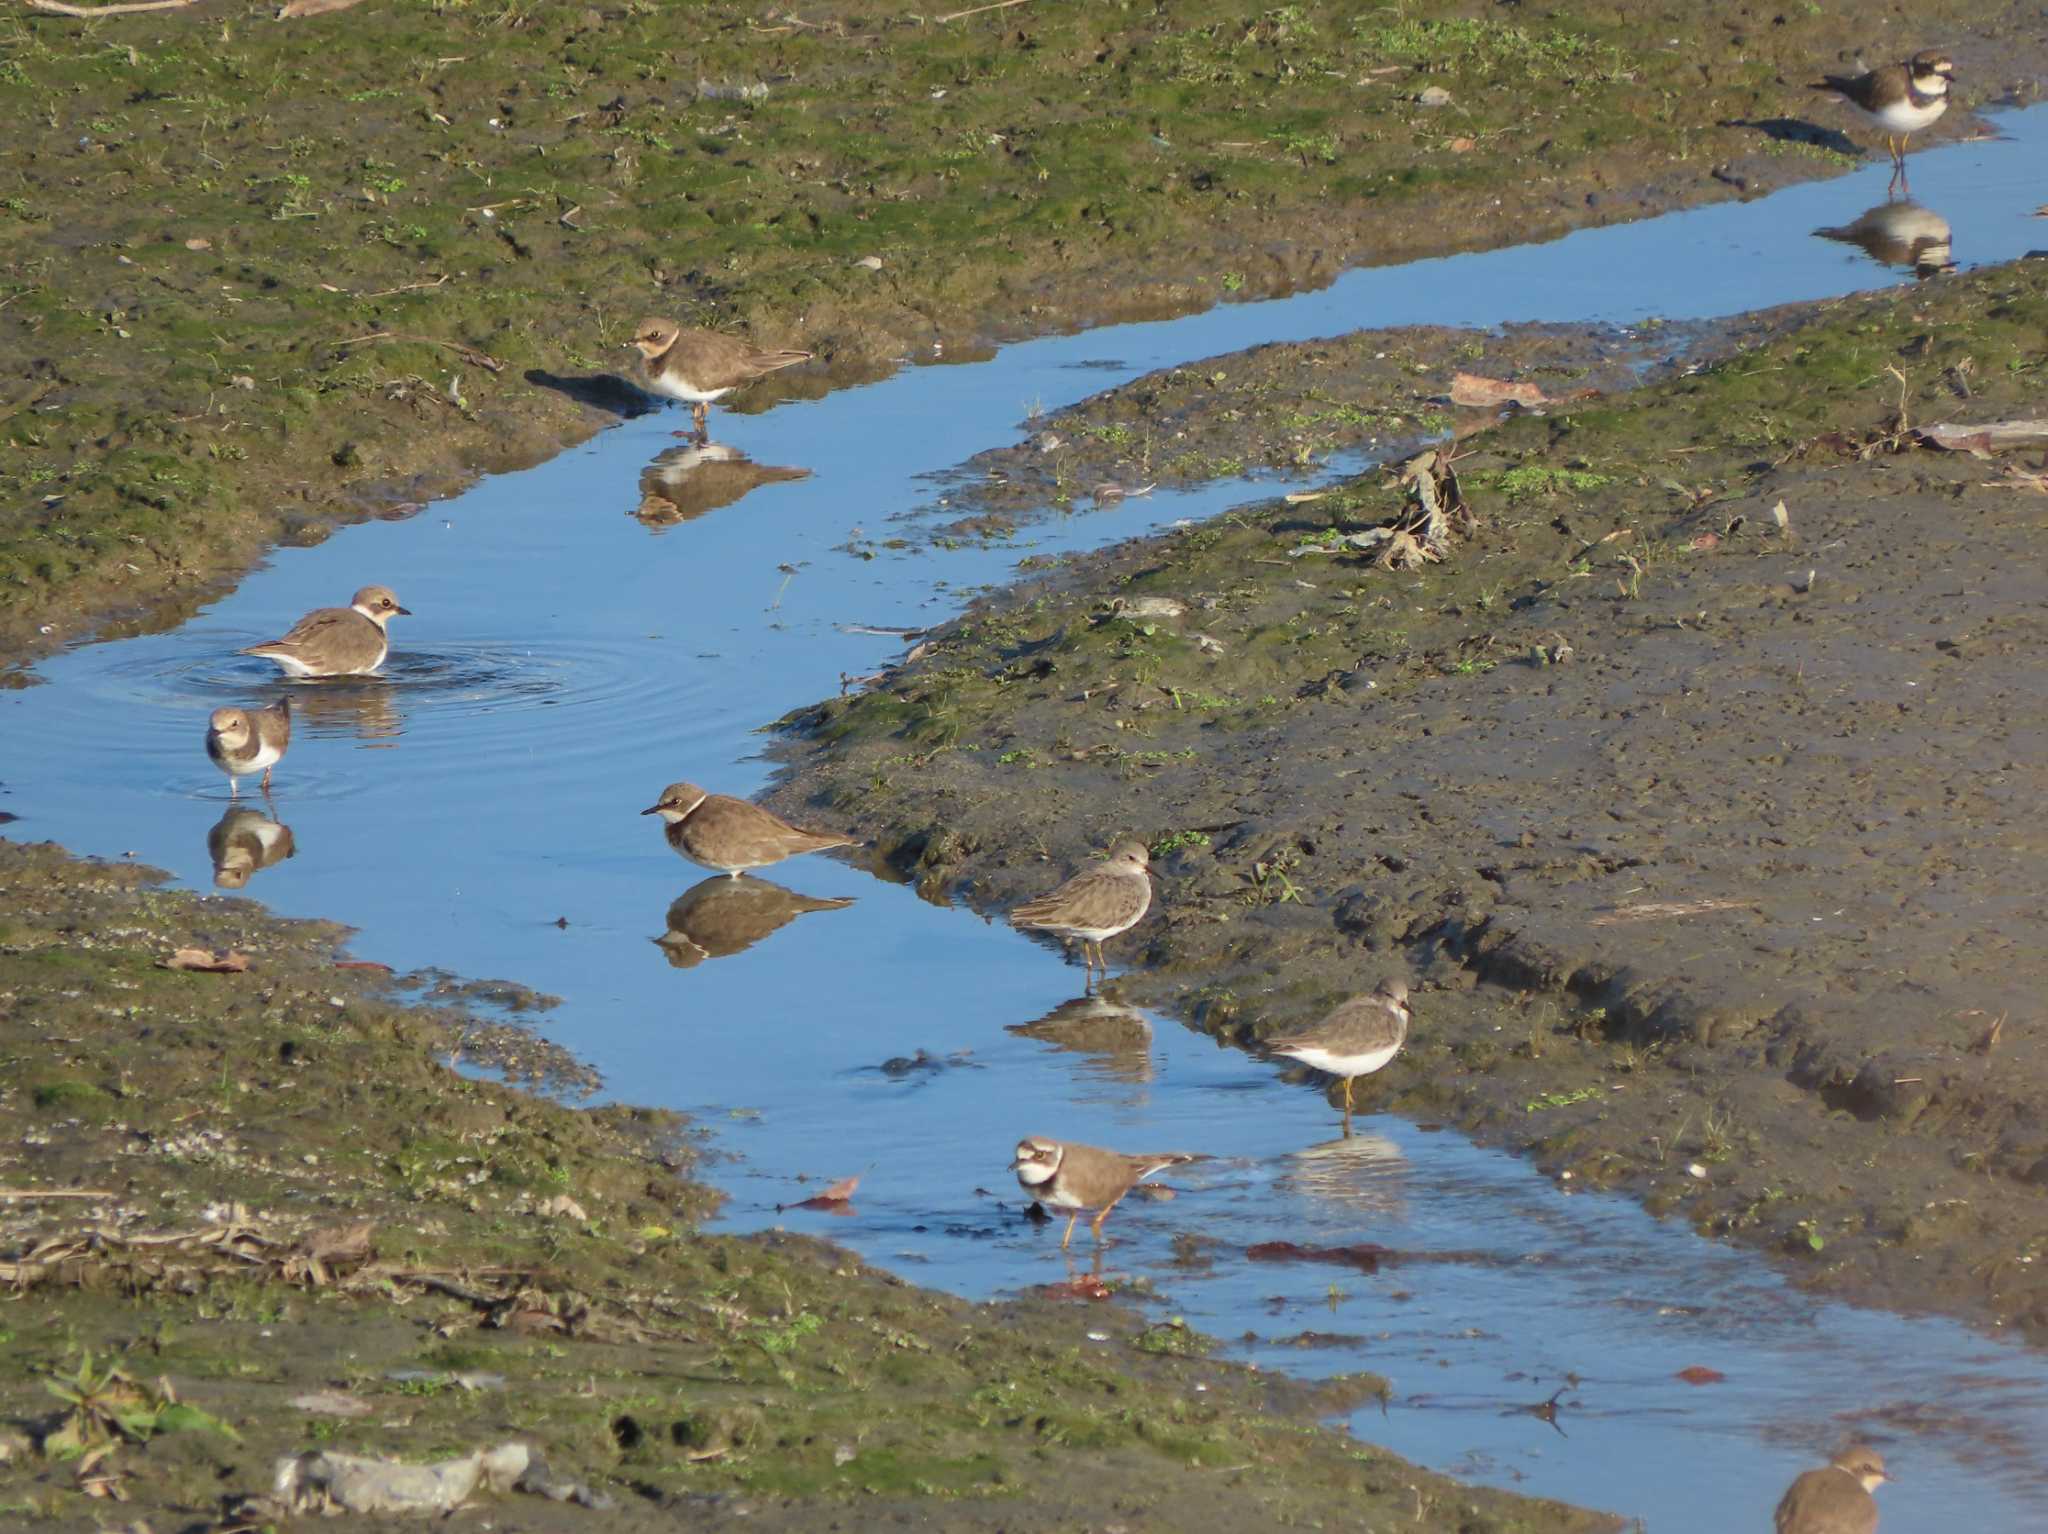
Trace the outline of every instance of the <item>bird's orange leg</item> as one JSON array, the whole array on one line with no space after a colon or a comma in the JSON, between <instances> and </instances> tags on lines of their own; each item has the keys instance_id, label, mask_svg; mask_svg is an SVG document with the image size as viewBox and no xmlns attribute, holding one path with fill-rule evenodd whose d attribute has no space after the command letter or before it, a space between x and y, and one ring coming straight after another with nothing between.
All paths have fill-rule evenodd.
<instances>
[{"instance_id":1,"label":"bird's orange leg","mask_svg":"<svg viewBox=\"0 0 2048 1534\"><path fill-rule=\"evenodd\" d=\"M1071 1212L1069 1222L1060 1245L1063 1252L1068 1248L1074 1229L1079 1217L1079 1208Z\"/></svg>"}]
</instances>

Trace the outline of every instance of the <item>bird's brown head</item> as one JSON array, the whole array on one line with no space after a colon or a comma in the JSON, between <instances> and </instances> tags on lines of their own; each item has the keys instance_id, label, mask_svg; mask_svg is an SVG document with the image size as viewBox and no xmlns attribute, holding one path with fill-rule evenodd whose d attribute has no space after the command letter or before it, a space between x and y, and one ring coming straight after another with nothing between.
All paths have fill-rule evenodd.
<instances>
[{"instance_id":1,"label":"bird's brown head","mask_svg":"<svg viewBox=\"0 0 2048 1534\"><path fill-rule=\"evenodd\" d=\"M351 608L382 625L391 617L412 615L409 610L401 606L390 588L380 585L370 585L359 589L351 599Z\"/></svg>"},{"instance_id":2,"label":"bird's brown head","mask_svg":"<svg viewBox=\"0 0 2048 1534\"><path fill-rule=\"evenodd\" d=\"M1398 976L1382 980L1375 988L1375 995L1406 1012L1409 996L1409 989L1406 981Z\"/></svg>"},{"instance_id":3,"label":"bird's brown head","mask_svg":"<svg viewBox=\"0 0 2048 1534\"><path fill-rule=\"evenodd\" d=\"M1856 1477L1866 1491L1874 1491L1877 1486L1890 1479L1883 1460L1877 1451L1865 1444L1854 1444L1836 1454L1830 1463Z\"/></svg>"},{"instance_id":4,"label":"bird's brown head","mask_svg":"<svg viewBox=\"0 0 2048 1534\"><path fill-rule=\"evenodd\" d=\"M1063 1148L1058 1142L1042 1136L1030 1136L1018 1142L1011 1168L1025 1186L1037 1186L1049 1181L1057 1173L1064 1154Z\"/></svg>"},{"instance_id":5,"label":"bird's brown head","mask_svg":"<svg viewBox=\"0 0 2048 1534\"><path fill-rule=\"evenodd\" d=\"M634 334L627 344L639 350L643 356L651 360L669 349L680 335L680 328L674 321L656 317L643 319L636 327Z\"/></svg>"},{"instance_id":6,"label":"bird's brown head","mask_svg":"<svg viewBox=\"0 0 2048 1534\"><path fill-rule=\"evenodd\" d=\"M1113 844L1104 860L1111 865L1130 866L1143 870L1149 867L1149 851L1143 842L1135 838L1124 838Z\"/></svg>"},{"instance_id":7,"label":"bird's brown head","mask_svg":"<svg viewBox=\"0 0 2048 1534\"><path fill-rule=\"evenodd\" d=\"M1925 50L1913 56L1909 63L1910 72L1916 86L1924 90L1935 81L1940 81L1939 89L1945 90L1948 82L1954 78L1955 68L1952 59L1941 50Z\"/></svg>"},{"instance_id":8,"label":"bird's brown head","mask_svg":"<svg viewBox=\"0 0 2048 1534\"><path fill-rule=\"evenodd\" d=\"M227 707L213 711L209 720L209 732L230 750L239 750L248 745L253 737L253 727L247 713L241 708Z\"/></svg>"},{"instance_id":9,"label":"bird's brown head","mask_svg":"<svg viewBox=\"0 0 2048 1534\"><path fill-rule=\"evenodd\" d=\"M241 889L246 887L254 870L251 866L245 863L224 863L215 869L213 881L217 887L225 889Z\"/></svg>"},{"instance_id":10,"label":"bird's brown head","mask_svg":"<svg viewBox=\"0 0 2048 1534\"><path fill-rule=\"evenodd\" d=\"M653 805L639 813L643 815L660 815L664 821L673 823L683 820L708 797L707 791L688 781L678 781L666 787Z\"/></svg>"}]
</instances>

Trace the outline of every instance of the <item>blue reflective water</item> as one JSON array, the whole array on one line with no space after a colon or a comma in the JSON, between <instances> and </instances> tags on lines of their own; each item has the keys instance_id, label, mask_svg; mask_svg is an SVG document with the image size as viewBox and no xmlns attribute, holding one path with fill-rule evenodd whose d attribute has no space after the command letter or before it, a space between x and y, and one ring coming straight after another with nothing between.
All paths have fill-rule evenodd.
<instances>
[{"instance_id":1,"label":"blue reflective water","mask_svg":"<svg viewBox=\"0 0 2048 1534\"><path fill-rule=\"evenodd\" d=\"M1180 1177L1183 1199L1118 1211L1116 1264L1153 1275L1174 1308L1259 1361L1308 1370L1378 1369L1395 1382L1389 1413L1360 1419L1364 1434L1435 1465L1641 1515L1658 1531L1759 1527L1781 1486L1855 1424L1881 1438L1904 1478L1884 1493L1889 1527L1966 1510L1974 1528L2018 1529L2042 1487L2048 1372L2041 1359L1948 1325L1813 1304L1738 1254L1658 1225L1619 1200L1563 1196L1512 1160L1394 1122L1354 1146L1317 1153L1332 1124L1319 1095L1160 1019L1148 1047L1092 1054L1005 1032L1073 998L1079 978L1043 947L822 858L784 865L779 884L853 905L799 912L756 890L745 910L719 904L638 813L675 777L745 794L762 783L758 726L888 659L897 645L857 626L921 626L952 614L962 590L1004 578L1022 553L1058 553L1223 509L1245 491L1229 484L1048 522L1002 547L893 551L877 545L933 493L925 478L1013 435L1033 405L1053 408L1146 371L1249 345L1377 325L1704 317L1887 281L1862 252L1806 232L1849 223L1882 197L1881 169L1835 181L1524 248L1352 273L1324 292L1016 346L987 362L908 369L883 382L753 416L715 415L720 439L762 462L811 470L722 501L698 479L667 485L676 525L653 531L634 518L679 415L635 420L535 470L489 481L406 522L373 524L288 552L177 632L74 650L39 669L47 685L0 696L7 787L20 834L147 860L207 888L227 794L199 748L208 709L276 694L268 666L232 654L372 579L392 584L408 607L385 679L292 689L303 715L274 800L295 855L252 850L246 816L227 876L279 909L353 922L365 957L523 981L566 998L543 1025L631 1099L693 1109L718 1128L733 1227L801 1220L915 1277L979 1296L1063 1275L1052 1236L1018 1224L1004 1163L1018 1134L1041 1131L1147 1149L1189 1145L1217 1158ZM2047 109L2001 118L2007 139L1915 155L1915 190L1952 222L1957 261L2006 259L2032 248ZM1244 1249L1273 1238L1466 1255L1359 1273L1253 1264ZM776 1213L825 1178L866 1176L852 1217ZM1525 1411L1574 1371L1558 1434ZM1303 1351L1274 1341L1307 1330L1349 1334L1342 1345ZM1727 1376L1702 1387L1672 1377L1695 1363Z\"/></svg>"}]
</instances>

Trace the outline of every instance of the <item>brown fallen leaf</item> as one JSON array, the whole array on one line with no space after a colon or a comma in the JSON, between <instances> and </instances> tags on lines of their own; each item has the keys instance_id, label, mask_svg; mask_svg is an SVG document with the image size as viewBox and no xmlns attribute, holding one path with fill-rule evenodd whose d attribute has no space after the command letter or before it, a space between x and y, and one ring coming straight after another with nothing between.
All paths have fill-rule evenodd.
<instances>
[{"instance_id":1,"label":"brown fallen leaf","mask_svg":"<svg viewBox=\"0 0 2048 1534\"><path fill-rule=\"evenodd\" d=\"M1515 383L1462 372L1454 375L1449 396L1453 404L1466 407L1495 407L1510 403L1527 408L1547 403L1549 399L1537 385L1525 382Z\"/></svg>"},{"instance_id":2,"label":"brown fallen leaf","mask_svg":"<svg viewBox=\"0 0 2048 1534\"><path fill-rule=\"evenodd\" d=\"M1676 1371L1675 1377L1690 1384L1699 1385L1722 1382L1727 1377L1722 1373L1709 1367L1694 1365Z\"/></svg>"},{"instance_id":3,"label":"brown fallen leaf","mask_svg":"<svg viewBox=\"0 0 2048 1534\"><path fill-rule=\"evenodd\" d=\"M1455 153L1468 153L1477 148L1477 141L1469 137L1459 137L1451 139L1449 145L1450 150Z\"/></svg>"},{"instance_id":4,"label":"brown fallen leaf","mask_svg":"<svg viewBox=\"0 0 2048 1534\"><path fill-rule=\"evenodd\" d=\"M346 9L358 4L361 0L286 0L277 13L277 20L297 19Z\"/></svg>"},{"instance_id":5,"label":"brown fallen leaf","mask_svg":"<svg viewBox=\"0 0 2048 1534\"><path fill-rule=\"evenodd\" d=\"M212 241L203 237L193 237L184 241L185 248L192 251L205 251L212 248Z\"/></svg>"},{"instance_id":6,"label":"brown fallen leaf","mask_svg":"<svg viewBox=\"0 0 2048 1534\"><path fill-rule=\"evenodd\" d=\"M210 973L240 973L248 970L251 961L245 954L229 950L211 950L196 948L180 948L159 962L159 967L175 970Z\"/></svg>"},{"instance_id":7,"label":"brown fallen leaf","mask_svg":"<svg viewBox=\"0 0 2048 1534\"><path fill-rule=\"evenodd\" d=\"M1692 550L1701 551L1712 550L1718 546L1721 540L1718 534L1708 531L1697 535L1691 542L1689 546Z\"/></svg>"},{"instance_id":8,"label":"brown fallen leaf","mask_svg":"<svg viewBox=\"0 0 2048 1534\"><path fill-rule=\"evenodd\" d=\"M861 1181L861 1176L857 1174L837 1180L827 1188L814 1196L816 1200L826 1202L843 1202L850 1199Z\"/></svg>"}]
</instances>

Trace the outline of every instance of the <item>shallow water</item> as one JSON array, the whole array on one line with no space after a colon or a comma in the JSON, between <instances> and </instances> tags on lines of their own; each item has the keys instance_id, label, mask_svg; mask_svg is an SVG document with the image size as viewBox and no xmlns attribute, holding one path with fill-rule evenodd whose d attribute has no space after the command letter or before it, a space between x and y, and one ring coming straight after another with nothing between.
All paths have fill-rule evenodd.
<instances>
[{"instance_id":1,"label":"shallow water","mask_svg":"<svg viewBox=\"0 0 2048 1534\"><path fill-rule=\"evenodd\" d=\"M1039 1131L1145 1149L1198 1148L1215 1158L1175 1177L1182 1199L1118 1210L1113 1265L1153 1277L1171 1309L1256 1361L1311 1372L1377 1369L1394 1381L1388 1414L1361 1413L1361 1433L1435 1466L1641 1515L1657 1531L1761 1527L1778 1490L1854 1425L1879 1438L1903 1475L1884 1495L1888 1527L1966 1513L1974 1528L2024 1528L2048 1470L2048 1360L1950 1325L1814 1304L1736 1252L1657 1224L1624 1200L1561 1194L1517 1161L1393 1120L1332 1151L1333 1118L1316 1090L1161 1020L1148 1046L1092 1054L1009 1033L1078 993L1078 973L1015 934L819 857L777 869L779 885L852 905L804 912L756 887L704 889L638 812L674 777L744 794L761 785L757 727L890 658L898 646L860 626L920 626L951 615L962 590L1004 578L1022 553L1058 553L1220 510L1246 493L1230 484L1049 522L1003 547L899 551L880 546L934 492L927 477L1013 435L1032 404L1053 408L1146 371L1251 344L1385 324L1698 318L1886 281L1865 253L1806 231L1848 225L1882 196L1883 170L1527 248L1352 273L1325 292L1017 346L988 362L910 369L880 384L713 423L732 448L811 475L747 485L733 465L680 464L667 415L633 421L538 469L489 481L406 522L374 523L289 552L178 632L80 649L40 668L47 685L0 697L8 797L20 834L150 861L206 888L220 847L241 846L228 874L278 909L353 922L365 957L521 981L566 999L542 1024L630 1099L694 1109L716 1127L734 1229L784 1221L821 1230L919 1279L980 1296L1064 1276L1056 1232L1021 1224L1005 1161L1018 1134ZM274 796L286 840L237 815L199 746L209 708L277 695L269 665L232 654L371 579L392 584L408 607L384 678L292 687L302 718ZM2001 118L2009 139L1915 155L1916 190L1954 224L1957 261L2005 259L2032 249L2048 108ZM1277 1239L1427 1254L1372 1273L1249 1262L1245 1247ZM827 1178L865 1175L852 1216L776 1212ZM1573 1377L1552 1427L1524 1411ZM1311 1329L1354 1339L1308 1350L1275 1341ZM1673 1377L1694 1364L1727 1376L1698 1387Z\"/></svg>"}]
</instances>

